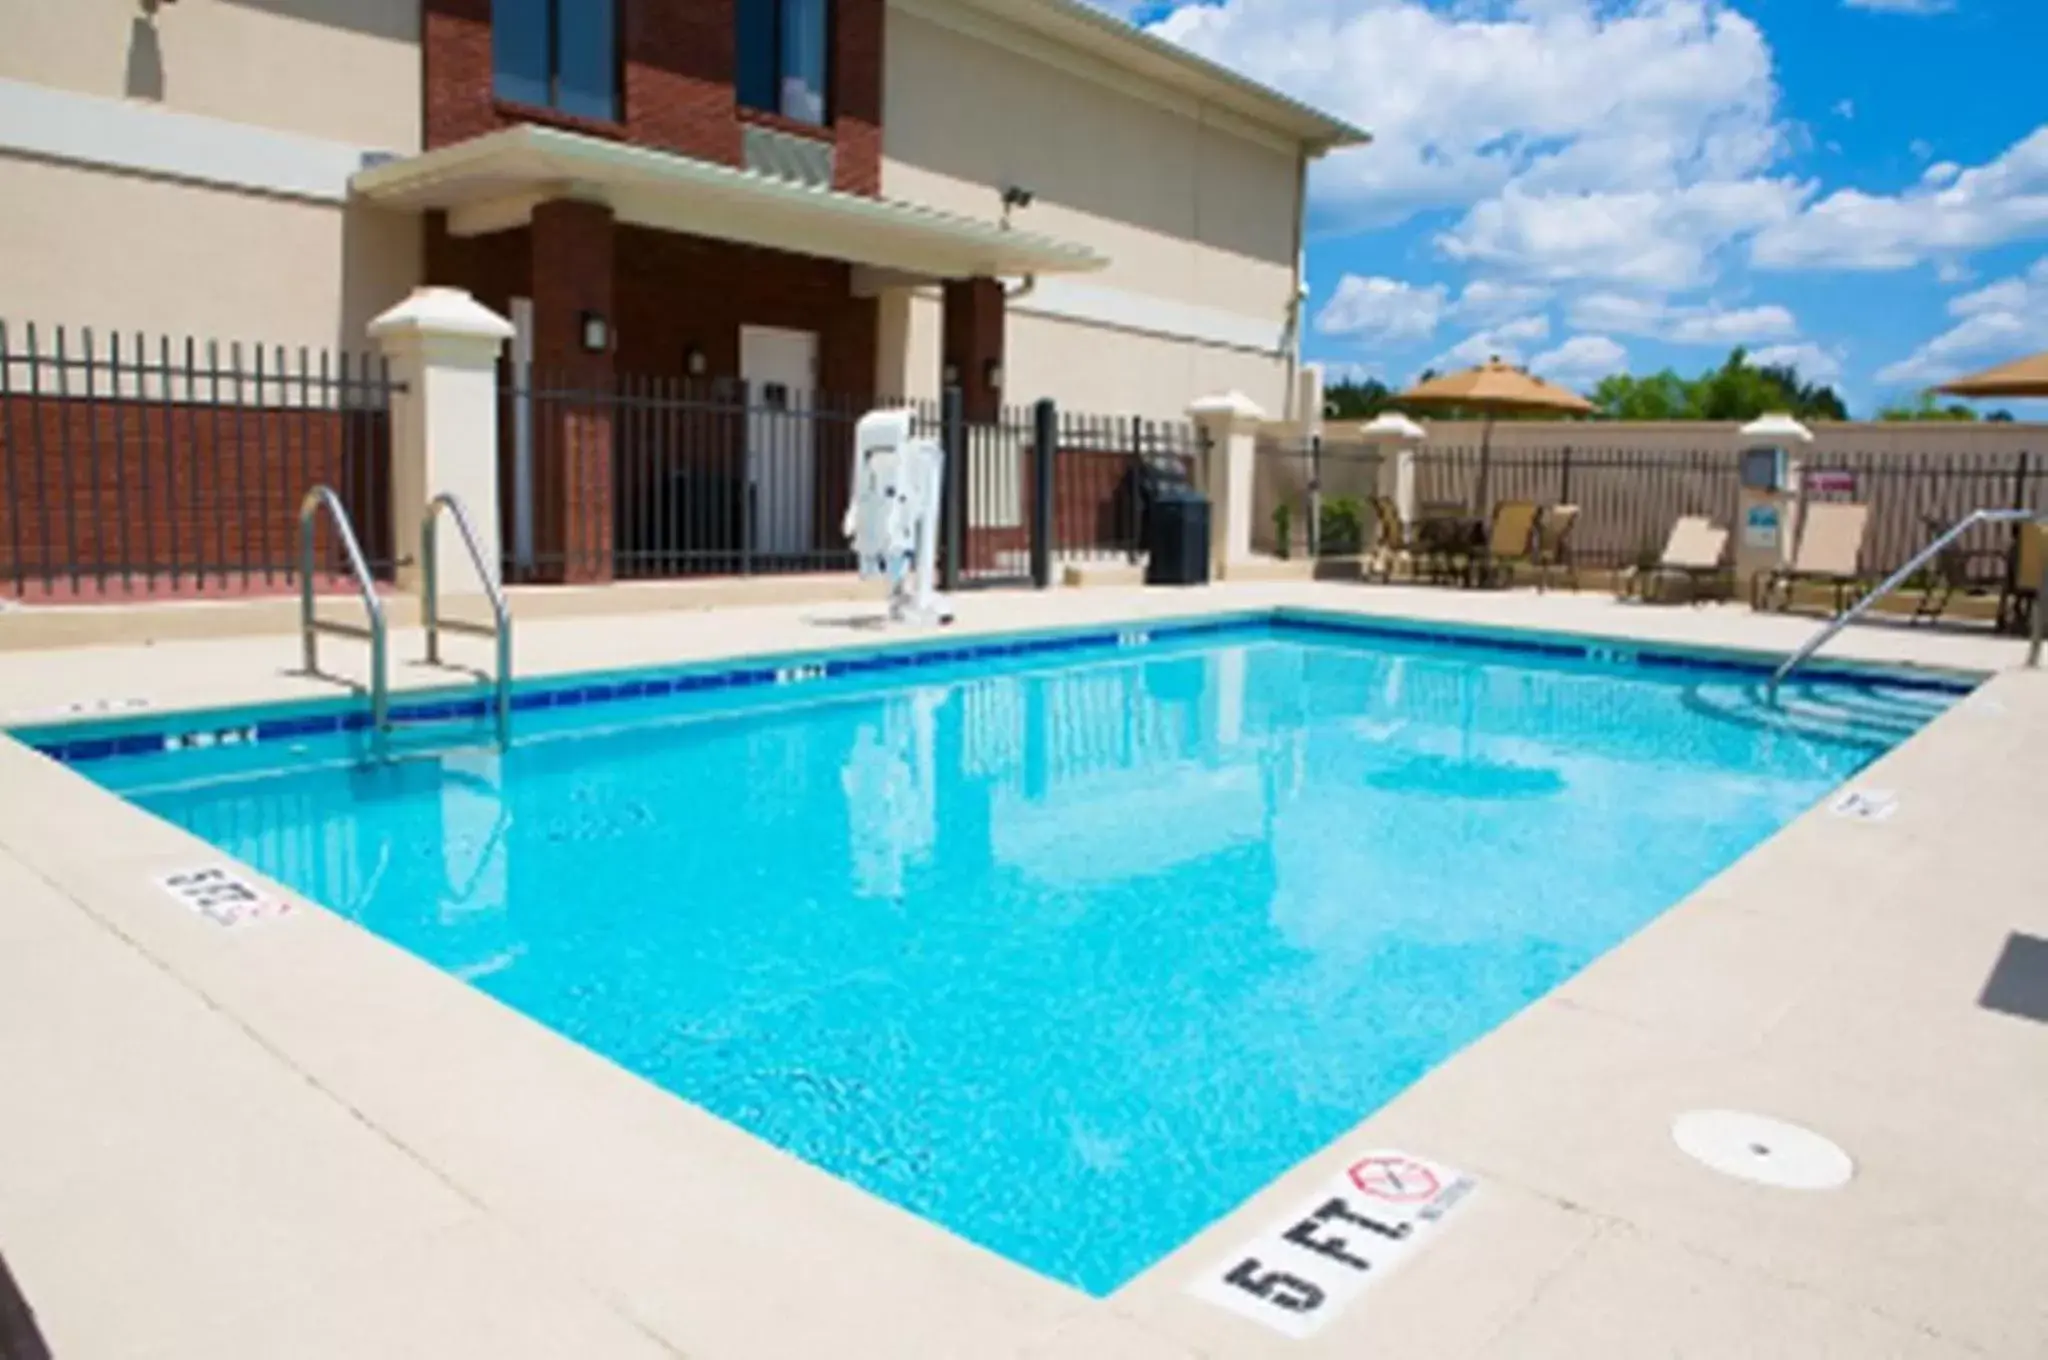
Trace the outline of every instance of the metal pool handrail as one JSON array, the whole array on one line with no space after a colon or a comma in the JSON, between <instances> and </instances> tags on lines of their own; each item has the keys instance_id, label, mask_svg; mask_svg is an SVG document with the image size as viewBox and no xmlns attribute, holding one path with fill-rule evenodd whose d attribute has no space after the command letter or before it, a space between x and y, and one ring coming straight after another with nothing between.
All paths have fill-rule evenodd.
<instances>
[{"instance_id":1,"label":"metal pool handrail","mask_svg":"<svg viewBox=\"0 0 2048 1360\"><path fill-rule=\"evenodd\" d=\"M512 621L505 595L487 567L464 504L454 492L445 491L434 496L423 513L421 531L422 615L426 644L426 659L431 665L440 663L439 634L444 630L494 637L496 664L494 712L499 749L509 749L511 732ZM438 559L436 551L436 527L442 510L451 514L493 612L492 626L440 618L438 606Z\"/></svg>"},{"instance_id":2,"label":"metal pool handrail","mask_svg":"<svg viewBox=\"0 0 2048 1360\"><path fill-rule=\"evenodd\" d=\"M318 673L317 635L322 632L363 639L369 642L371 654L370 700L373 741L381 747L389 731L389 708L386 616L348 513L337 493L326 484L317 484L306 492L299 511L302 646L305 671L310 675ZM323 508L329 512L369 619L367 628L318 618L315 611L315 518Z\"/></svg>"},{"instance_id":3,"label":"metal pool handrail","mask_svg":"<svg viewBox=\"0 0 2048 1360\"><path fill-rule=\"evenodd\" d=\"M1970 529L1982 524L2035 522L2048 528L2048 516L2037 510L1978 510L1963 518L1913 556L1904 565L1828 623L1774 672L1767 686L1767 700L1776 705L1781 683L1833 638ZM2027 666L2038 669L2043 646L2044 630L2044 610L2048 610L2048 569L2044 569L2043 580L2036 583Z\"/></svg>"}]
</instances>

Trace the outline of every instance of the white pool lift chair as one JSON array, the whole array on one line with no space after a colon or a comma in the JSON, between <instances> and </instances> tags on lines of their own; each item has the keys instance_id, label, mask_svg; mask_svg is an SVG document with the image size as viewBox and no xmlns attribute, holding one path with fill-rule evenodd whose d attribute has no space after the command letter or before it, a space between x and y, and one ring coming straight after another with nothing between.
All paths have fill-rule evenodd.
<instances>
[{"instance_id":1,"label":"white pool lift chair","mask_svg":"<svg viewBox=\"0 0 2048 1360\"><path fill-rule=\"evenodd\" d=\"M849 504L841 527L856 554L862 579L886 579L889 584L888 618L893 622L950 624L952 610L934 588L945 457L938 441L911 437L913 414L907 410L877 410L857 422Z\"/></svg>"}]
</instances>

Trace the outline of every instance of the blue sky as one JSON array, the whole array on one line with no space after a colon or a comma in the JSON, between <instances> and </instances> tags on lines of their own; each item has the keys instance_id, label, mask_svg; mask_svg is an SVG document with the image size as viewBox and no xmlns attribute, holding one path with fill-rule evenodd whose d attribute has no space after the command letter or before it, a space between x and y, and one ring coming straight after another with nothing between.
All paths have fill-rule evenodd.
<instances>
[{"instance_id":1,"label":"blue sky","mask_svg":"<svg viewBox=\"0 0 2048 1360\"><path fill-rule=\"evenodd\" d=\"M1211 0L1207 3L1098 0L1158 33L1375 132L1376 144L1327 159L1312 175L1309 354L1333 368L1405 383L1425 366L1449 367L1499 353L1578 386L1613 370L1698 372L1738 344L1836 385L1858 415L1945 378L2048 346L2048 0Z\"/></svg>"}]
</instances>

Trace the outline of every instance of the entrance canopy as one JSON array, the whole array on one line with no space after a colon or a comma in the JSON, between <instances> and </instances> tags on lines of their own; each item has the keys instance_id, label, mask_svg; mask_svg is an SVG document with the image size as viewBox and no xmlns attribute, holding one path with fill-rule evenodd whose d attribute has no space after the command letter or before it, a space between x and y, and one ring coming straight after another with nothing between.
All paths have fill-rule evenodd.
<instances>
[{"instance_id":1,"label":"entrance canopy","mask_svg":"<svg viewBox=\"0 0 2048 1360\"><path fill-rule=\"evenodd\" d=\"M932 209L813 187L755 172L551 128L523 125L357 172L351 186L363 198L387 207L446 211L451 235L474 236L524 226L538 203L563 198L605 203L621 222L943 279L1082 272L1103 268L1109 260L1084 246Z\"/></svg>"}]
</instances>

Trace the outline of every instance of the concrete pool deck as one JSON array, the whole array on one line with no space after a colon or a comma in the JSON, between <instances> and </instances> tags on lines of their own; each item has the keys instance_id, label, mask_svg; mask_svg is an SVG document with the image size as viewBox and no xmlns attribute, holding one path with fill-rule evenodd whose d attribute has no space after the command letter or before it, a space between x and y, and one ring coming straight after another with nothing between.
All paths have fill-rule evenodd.
<instances>
[{"instance_id":1,"label":"concrete pool deck","mask_svg":"<svg viewBox=\"0 0 2048 1360\"><path fill-rule=\"evenodd\" d=\"M2048 1353L2048 1191L2029 1174L2048 1138L2048 1026L1981 1006L1985 983L2012 935L2048 936L2048 896L2034 851L2048 751L2048 674L2020 670L2021 644L1977 635L1859 627L1828 654L1998 672L1981 688L1857 780L1898 794L1897 815L1865 824L1815 810L1107 1300L1094 1300L996 1258L726 1126L321 909L225 931L170 901L152 876L224 857L14 742L0 745L0 1248L59 1357L432 1355L1042 1357L1338 1356L2032 1356ZM1356 1152L1392 1146L1473 1174L1482 1186L1411 1261L1307 1341L1293 1341L1188 1295L1188 1283L1298 1205ZM1736 609L1622 607L1600 596L1497 594L1280 582L1183 592L1096 590L964 596L957 634L1296 604L1379 615L1784 652L1815 625ZM0 722L25 724L78 701L138 699L159 710L337 693L332 683L294 675L296 636L0 654ZM843 602L523 623L522 675L874 642ZM1671 1118L1703 1106L1758 1110L1820 1130L1857 1159L1856 1179L1834 1193L1777 1192L1714 1176L1671 1145ZM400 686L447 681L416 665L418 634L399 633L392 647ZM352 674L361 650L327 641L333 668Z\"/></svg>"}]
</instances>

